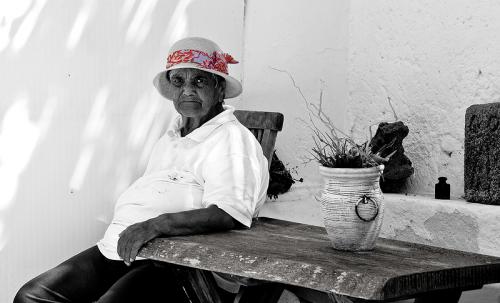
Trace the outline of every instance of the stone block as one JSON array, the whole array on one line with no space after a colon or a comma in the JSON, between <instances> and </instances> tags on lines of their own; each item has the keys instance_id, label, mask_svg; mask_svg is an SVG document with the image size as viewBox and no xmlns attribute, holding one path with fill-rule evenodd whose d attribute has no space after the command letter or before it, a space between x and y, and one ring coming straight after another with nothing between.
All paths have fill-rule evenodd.
<instances>
[{"instance_id":1,"label":"stone block","mask_svg":"<svg viewBox=\"0 0 500 303\"><path fill-rule=\"evenodd\" d=\"M465 119L464 187L466 200L471 202L500 205L500 103L484 104L472 105L467 109Z\"/></svg>"}]
</instances>

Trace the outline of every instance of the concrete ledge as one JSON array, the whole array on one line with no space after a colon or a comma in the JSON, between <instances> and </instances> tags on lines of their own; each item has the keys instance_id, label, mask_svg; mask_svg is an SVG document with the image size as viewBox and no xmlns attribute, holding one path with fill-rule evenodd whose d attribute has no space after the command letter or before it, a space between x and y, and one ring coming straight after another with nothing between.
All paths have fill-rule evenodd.
<instances>
[{"instance_id":1,"label":"concrete ledge","mask_svg":"<svg viewBox=\"0 0 500 303\"><path fill-rule=\"evenodd\" d=\"M384 200L386 205L381 237L406 241L472 252L496 256L500 256L500 206L471 203L461 200L436 200L432 197L396 194L384 194ZM320 185L306 185L300 184L293 187L291 191L282 195L276 200L267 201L259 215L321 226L323 225L320 208L314 197L321 189Z\"/></svg>"}]
</instances>

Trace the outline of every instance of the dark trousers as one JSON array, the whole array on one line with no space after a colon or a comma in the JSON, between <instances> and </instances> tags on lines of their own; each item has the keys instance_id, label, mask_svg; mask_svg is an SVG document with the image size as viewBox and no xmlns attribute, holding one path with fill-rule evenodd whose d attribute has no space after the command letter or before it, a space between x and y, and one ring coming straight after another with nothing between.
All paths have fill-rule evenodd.
<instances>
[{"instance_id":1,"label":"dark trousers","mask_svg":"<svg viewBox=\"0 0 500 303\"><path fill-rule=\"evenodd\" d=\"M149 260L140 260L133 262L131 266L127 266L121 261L110 260L103 256L95 245L94 246L69 259L61 264L26 283L19 291L14 299L14 303L29 302L118 302L122 303L131 302L188 302L185 293L176 278L175 265L167 266L156 266L154 262Z\"/></svg>"}]
</instances>

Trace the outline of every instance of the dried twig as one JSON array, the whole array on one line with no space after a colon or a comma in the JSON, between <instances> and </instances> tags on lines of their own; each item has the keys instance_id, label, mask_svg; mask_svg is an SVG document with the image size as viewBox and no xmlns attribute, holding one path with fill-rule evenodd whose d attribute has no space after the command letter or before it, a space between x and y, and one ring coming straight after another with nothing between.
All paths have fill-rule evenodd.
<instances>
[{"instance_id":1,"label":"dried twig","mask_svg":"<svg viewBox=\"0 0 500 303\"><path fill-rule=\"evenodd\" d=\"M395 121L398 121L398 118L395 110L392 104L391 99L390 97L387 97L388 101L389 104L393 113Z\"/></svg>"},{"instance_id":2,"label":"dried twig","mask_svg":"<svg viewBox=\"0 0 500 303\"><path fill-rule=\"evenodd\" d=\"M307 158L308 162L315 160L325 167L350 167L352 168L377 166L388 161L395 151L384 157L381 156L382 152L386 152L388 148L391 148L394 142L383 146L375 154L371 152L371 147L368 141L358 144L348 135L335 126L333 122L323 109L323 89L320 90L319 100L318 104L309 102L298 85L296 83L292 75L287 71L271 67L271 69L287 74L295 88L301 97L306 107L309 120L307 123L304 119L299 119L311 130L313 143L314 145L309 153L312 158ZM370 127L370 141L372 136ZM394 109L391 104L394 113Z\"/></svg>"}]
</instances>

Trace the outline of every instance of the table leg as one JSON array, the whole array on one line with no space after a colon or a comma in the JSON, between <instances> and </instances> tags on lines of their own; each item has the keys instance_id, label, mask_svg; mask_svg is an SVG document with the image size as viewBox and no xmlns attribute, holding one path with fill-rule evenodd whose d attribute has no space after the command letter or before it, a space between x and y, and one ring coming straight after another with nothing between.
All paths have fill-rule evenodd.
<instances>
[{"instance_id":1,"label":"table leg","mask_svg":"<svg viewBox=\"0 0 500 303\"><path fill-rule=\"evenodd\" d=\"M328 296L331 303L357 303L366 302L365 300L352 298L341 295L334 294L332 293L328 293Z\"/></svg>"},{"instance_id":2,"label":"table leg","mask_svg":"<svg viewBox=\"0 0 500 303\"><path fill-rule=\"evenodd\" d=\"M211 273L211 272L201 270L192 268L183 268L178 270L180 277L182 277L185 282L184 284L184 288L191 302L208 303L222 303L222 301L218 294L216 283Z\"/></svg>"},{"instance_id":3,"label":"table leg","mask_svg":"<svg viewBox=\"0 0 500 303\"><path fill-rule=\"evenodd\" d=\"M462 290L455 290L451 289L453 290L449 290L437 291L431 292L417 296L414 302L417 303L458 303L462 292Z\"/></svg>"}]
</instances>

